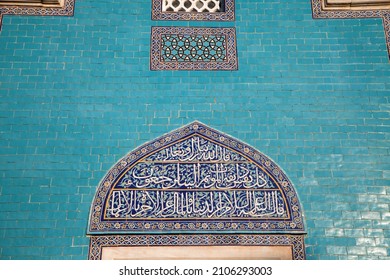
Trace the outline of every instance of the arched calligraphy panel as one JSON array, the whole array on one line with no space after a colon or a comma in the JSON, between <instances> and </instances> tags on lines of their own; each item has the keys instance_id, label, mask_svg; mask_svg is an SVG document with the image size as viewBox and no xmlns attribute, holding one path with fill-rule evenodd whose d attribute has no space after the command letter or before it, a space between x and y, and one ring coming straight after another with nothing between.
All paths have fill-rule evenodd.
<instances>
[{"instance_id":1,"label":"arched calligraphy panel","mask_svg":"<svg viewBox=\"0 0 390 280\"><path fill-rule=\"evenodd\" d=\"M125 233L190 233L235 232L268 233L275 232L304 233L304 226L301 208L295 189L286 175L272 160L248 145L198 122L194 122L159 138L140 147L123 158L109 171L98 187L91 209L88 234Z\"/></svg>"}]
</instances>

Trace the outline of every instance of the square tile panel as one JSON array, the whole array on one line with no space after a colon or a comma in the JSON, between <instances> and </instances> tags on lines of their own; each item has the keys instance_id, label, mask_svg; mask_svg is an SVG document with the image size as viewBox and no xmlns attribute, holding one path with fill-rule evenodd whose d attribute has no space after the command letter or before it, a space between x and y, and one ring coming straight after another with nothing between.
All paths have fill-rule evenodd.
<instances>
[{"instance_id":1,"label":"square tile panel","mask_svg":"<svg viewBox=\"0 0 390 280\"><path fill-rule=\"evenodd\" d=\"M238 70L238 63L236 45L236 35L235 28L206 28L184 27L152 27L151 46L151 57L150 66L151 70Z\"/></svg>"}]
</instances>

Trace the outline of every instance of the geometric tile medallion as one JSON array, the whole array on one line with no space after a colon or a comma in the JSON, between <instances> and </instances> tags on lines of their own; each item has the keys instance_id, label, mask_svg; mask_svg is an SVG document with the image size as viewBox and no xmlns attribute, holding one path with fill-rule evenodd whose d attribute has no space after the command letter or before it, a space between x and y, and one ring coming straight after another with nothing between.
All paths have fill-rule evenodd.
<instances>
[{"instance_id":1,"label":"geometric tile medallion","mask_svg":"<svg viewBox=\"0 0 390 280\"><path fill-rule=\"evenodd\" d=\"M152 20L170 20L203 21L234 21L235 17L235 5L234 0L152 0Z\"/></svg>"},{"instance_id":2,"label":"geometric tile medallion","mask_svg":"<svg viewBox=\"0 0 390 280\"><path fill-rule=\"evenodd\" d=\"M284 172L269 158L249 145L198 122L194 122L179 129L173 131L139 147L120 160L109 171L99 184L91 207L88 230L88 234L136 234L209 233L292 234L305 234L302 210L294 187Z\"/></svg>"},{"instance_id":3,"label":"geometric tile medallion","mask_svg":"<svg viewBox=\"0 0 390 280\"><path fill-rule=\"evenodd\" d=\"M59 1L37 1L19 1L4 1L4 3L0 3L0 28L1 30L2 16L4 15L8 15L49 16L73 16L74 10L75 0L59 0ZM28 2L26 3L18 3L20 2ZM49 4L45 3L49 2Z\"/></svg>"},{"instance_id":4,"label":"geometric tile medallion","mask_svg":"<svg viewBox=\"0 0 390 280\"><path fill-rule=\"evenodd\" d=\"M311 0L312 6L313 18L322 19L330 19L353 18L382 18L383 20L386 41L389 57L390 58L390 0Z\"/></svg>"},{"instance_id":5,"label":"geometric tile medallion","mask_svg":"<svg viewBox=\"0 0 390 280\"><path fill-rule=\"evenodd\" d=\"M150 66L151 70L238 70L238 63L236 45L236 37L235 28L206 28L184 27L152 27L151 46L151 55Z\"/></svg>"},{"instance_id":6,"label":"geometric tile medallion","mask_svg":"<svg viewBox=\"0 0 390 280\"><path fill-rule=\"evenodd\" d=\"M102 252L104 247L132 247L135 249L140 246L156 247L165 246L188 246L190 252L191 250L191 246L290 246L293 260L306 260L305 252L304 235L270 234L261 235L253 234L242 234L238 235L232 234L216 234L196 235L192 234L176 235L169 234L167 235L114 235L92 236L90 240L89 254L88 256L89 260L98 260L102 259Z\"/></svg>"}]
</instances>

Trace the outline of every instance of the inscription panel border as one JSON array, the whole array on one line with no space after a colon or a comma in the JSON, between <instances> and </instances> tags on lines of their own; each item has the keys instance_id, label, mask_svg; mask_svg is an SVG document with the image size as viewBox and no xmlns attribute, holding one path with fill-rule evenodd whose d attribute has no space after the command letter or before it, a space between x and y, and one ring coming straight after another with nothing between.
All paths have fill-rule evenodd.
<instances>
[{"instance_id":1,"label":"inscription panel border","mask_svg":"<svg viewBox=\"0 0 390 280\"><path fill-rule=\"evenodd\" d=\"M89 260L101 260L102 256L102 251L104 247L120 247L155 246L291 246L293 260L305 260L306 258L304 240L304 235L289 235L285 234L281 235L264 234L266 235L254 234L249 234L241 235L237 234L225 235L218 234L208 235L199 234L193 235L171 235L118 235L96 236L92 236L90 240L89 252L88 256Z\"/></svg>"}]
</instances>

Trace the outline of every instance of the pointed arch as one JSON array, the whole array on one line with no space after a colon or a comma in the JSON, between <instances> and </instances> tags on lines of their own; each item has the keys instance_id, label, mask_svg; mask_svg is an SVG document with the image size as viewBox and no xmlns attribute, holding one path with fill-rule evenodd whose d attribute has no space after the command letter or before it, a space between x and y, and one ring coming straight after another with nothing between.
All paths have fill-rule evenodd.
<instances>
[{"instance_id":1,"label":"pointed arch","mask_svg":"<svg viewBox=\"0 0 390 280\"><path fill-rule=\"evenodd\" d=\"M240 244L246 240L246 245L254 243L260 246L280 244L292 246L295 259L303 259L305 255L303 239L305 232L303 213L295 188L287 176L279 166L268 157L247 144L198 122L194 122L141 146L128 154L113 166L99 184L91 208L88 229L88 234L93 235L91 239L90 257L99 259L101 248L111 242L118 246L124 242L148 245L158 242L165 246L185 232L187 237L181 240L181 244L193 245L194 236L200 234L208 236L206 240L226 240L230 245L232 236L240 236L235 240ZM267 244L274 239L275 243ZM145 236L140 239L139 234Z\"/></svg>"},{"instance_id":2,"label":"pointed arch","mask_svg":"<svg viewBox=\"0 0 390 280\"><path fill-rule=\"evenodd\" d=\"M159 138L138 148L119 161L107 174L98 187L91 209L88 233L125 233L220 232L304 232L304 225L300 203L293 185L281 168L268 157L248 145L198 122L194 122Z\"/></svg>"}]
</instances>

